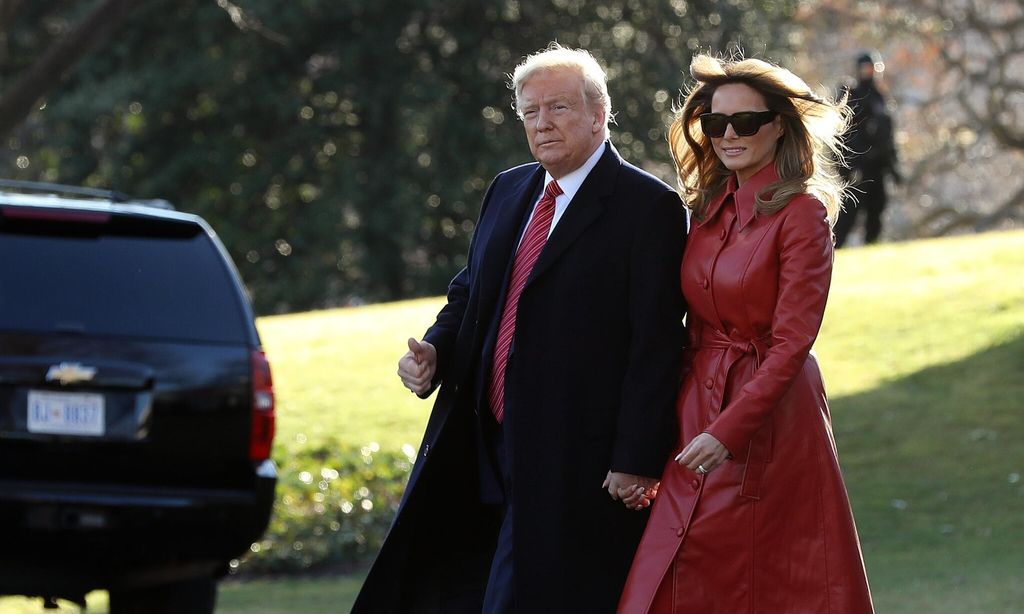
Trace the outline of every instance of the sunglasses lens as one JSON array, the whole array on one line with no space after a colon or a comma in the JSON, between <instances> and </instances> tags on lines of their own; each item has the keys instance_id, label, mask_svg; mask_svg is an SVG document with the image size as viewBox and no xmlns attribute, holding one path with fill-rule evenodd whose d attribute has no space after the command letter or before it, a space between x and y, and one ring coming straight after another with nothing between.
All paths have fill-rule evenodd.
<instances>
[{"instance_id":1,"label":"sunglasses lens","mask_svg":"<svg viewBox=\"0 0 1024 614\"><path fill-rule=\"evenodd\" d=\"M708 137L719 138L723 136L729 121L729 117L721 114L702 114L700 118L702 130Z\"/></svg>"},{"instance_id":2,"label":"sunglasses lens","mask_svg":"<svg viewBox=\"0 0 1024 614\"><path fill-rule=\"evenodd\" d=\"M762 124L758 116L752 113L738 113L732 116L731 121L733 128L738 136L749 136L758 132Z\"/></svg>"},{"instance_id":3,"label":"sunglasses lens","mask_svg":"<svg viewBox=\"0 0 1024 614\"><path fill-rule=\"evenodd\" d=\"M721 138L725 134L727 126L731 124L737 136L750 136L756 134L762 126L770 122L777 113L770 111L763 112L742 112L729 115L718 113L707 113L700 115L702 130L709 138Z\"/></svg>"}]
</instances>

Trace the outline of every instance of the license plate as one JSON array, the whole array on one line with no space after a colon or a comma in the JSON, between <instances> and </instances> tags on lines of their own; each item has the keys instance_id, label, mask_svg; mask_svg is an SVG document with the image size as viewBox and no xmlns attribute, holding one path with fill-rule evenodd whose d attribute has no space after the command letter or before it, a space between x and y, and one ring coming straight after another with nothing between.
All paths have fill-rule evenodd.
<instances>
[{"instance_id":1,"label":"license plate","mask_svg":"<svg viewBox=\"0 0 1024 614\"><path fill-rule=\"evenodd\" d=\"M101 394L28 391L28 404L27 427L30 433L89 436L103 436L105 431L104 408L104 398Z\"/></svg>"}]
</instances>

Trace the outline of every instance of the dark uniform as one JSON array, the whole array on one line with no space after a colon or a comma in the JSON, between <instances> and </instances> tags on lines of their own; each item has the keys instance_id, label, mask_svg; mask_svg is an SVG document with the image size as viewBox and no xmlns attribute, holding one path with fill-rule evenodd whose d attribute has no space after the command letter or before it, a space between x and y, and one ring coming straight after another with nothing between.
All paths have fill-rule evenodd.
<instances>
[{"instance_id":1,"label":"dark uniform","mask_svg":"<svg viewBox=\"0 0 1024 614\"><path fill-rule=\"evenodd\" d=\"M851 184L844 201L844 209L835 225L836 247L843 246L856 222L859 210L866 211L865 234L865 245L877 242L882 229L881 216L887 204L885 176L890 174L897 183L901 178L896 167L897 157L893 136L893 124L884 96L876 87L873 74L867 78L861 77L856 86L848 90L849 103L853 111L851 127L846 136L846 144L849 148L847 158L850 167L844 170L845 179ZM875 64L871 55L863 55L858 60L858 66L866 63Z\"/></svg>"}]
</instances>

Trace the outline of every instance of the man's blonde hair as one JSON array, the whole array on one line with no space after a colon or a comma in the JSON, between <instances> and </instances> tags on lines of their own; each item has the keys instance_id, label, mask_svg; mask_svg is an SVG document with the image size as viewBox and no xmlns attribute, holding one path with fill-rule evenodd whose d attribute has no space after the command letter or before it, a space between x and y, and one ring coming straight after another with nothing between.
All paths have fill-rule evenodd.
<instances>
[{"instance_id":1,"label":"man's blonde hair","mask_svg":"<svg viewBox=\"0 0 1024 614\"><path fill-rule=\"evenodd\" d=\"M837 101L817 94L800 78L785 68L757 59L723 59L700 53L693 59L689 70L695 82L669 131L669 142L684 199L697 218L701 218L709 202L723 189L731 173L718 158L709 139L701 130L699 115L710 111L714 92L719 86L730 83L742 83L754 89L764 97L768 109L778 113L784 132L777 145L774 162L780 181L767 186L756 196L757 213L769 214L781 209L796 195L807 192L825 204L830 224L834 224L841 206L842 194L846 186L837 170L844 160L841 136L849 124L850 111L844 100Z\"/></svg>"},{"instance_id":2,"label":"man's blonde hair","mask_svg":"<svg viewBox=\"0 0 1024 614\"><path fill-rule=\"evenodd\" d=\"M514 90L513 108L521 119L521 98L524 84L533 76L541 72L560 69L570 69L579 73L583 82L582 98L589 105L597 105L605 110L605 139L610 137L609 124L614 123L611 100L607 88L607 76L605 71L593 56L587 50L564 47L556 42L552 42L543 50L528 56L518 65L510 76L510 89Z\"/></svg>"}]
</instances>

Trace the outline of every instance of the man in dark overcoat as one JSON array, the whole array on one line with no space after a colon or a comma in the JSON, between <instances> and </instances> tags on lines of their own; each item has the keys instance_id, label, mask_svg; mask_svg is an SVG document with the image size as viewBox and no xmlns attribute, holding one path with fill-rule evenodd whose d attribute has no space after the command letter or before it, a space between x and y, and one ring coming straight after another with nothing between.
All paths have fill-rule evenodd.
<instances>
[{"instance_id":1,"label":"man in dark overcoat","mask_svg":"<svg viewBox=\"0 0 1024 614\"><path fill-rule=\"evenodd\" d=\"M642 488L651 493L677 439L674 411L684 337L679 271L686 233L686 215L677 194L666 184L624 161L607 139L611 108L604 72L588 52L553 46L526 59L513 74L516 106L536 162L499 173L487 190L464 270L450 284L447 302L421 342L411 338L398 370L405 385L423 398L441 386L397 517L359 595L353 612L509 613L576 612L613 613L648 514Z\"/></svg>"},{"instance_id":2,"label":"man in dark overcoat","mask_svg":"<svg viewBox=\"0 0 1024 614\"><path fill-rule=\"evenodd\" d=\"M851 185L845 196L843 209L835 225L836 247L844 247L861 211L866 212L864 244L875 244L882 232L882 217L888 203L886 180L887 175L898 183L902 180L897 164L898 157L895 145L893 123L888 101L877 85L878 72L885 69L880 57L871 53L865 53L857 57L857 81L855 86L845 88L853 115L846 139L848 167L844 167L844 177Z\"/></svg>"}]
</instances>

